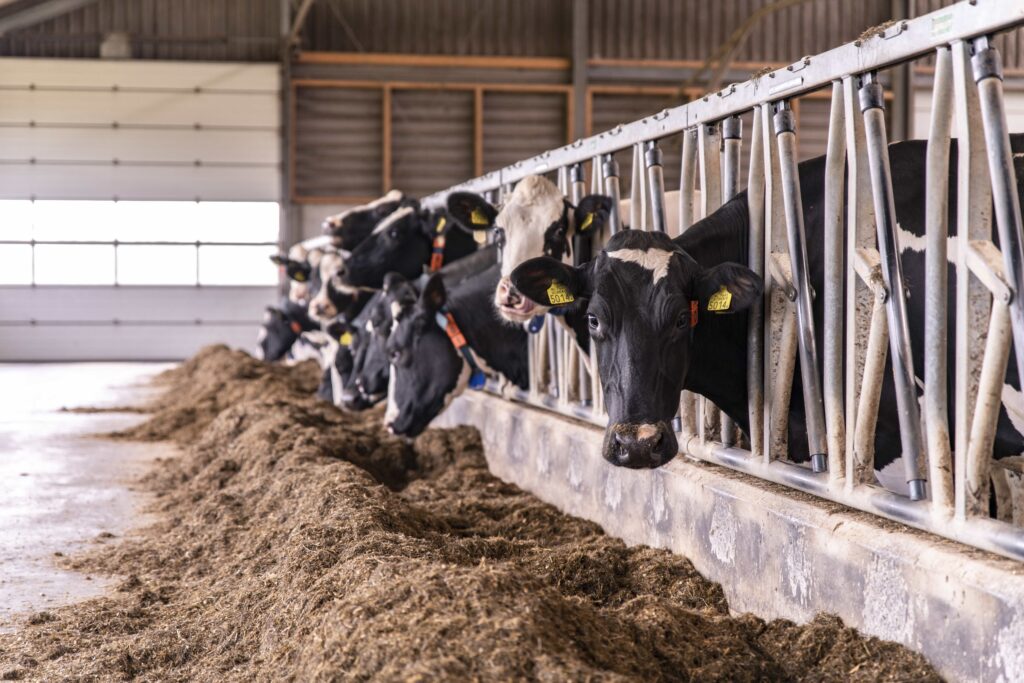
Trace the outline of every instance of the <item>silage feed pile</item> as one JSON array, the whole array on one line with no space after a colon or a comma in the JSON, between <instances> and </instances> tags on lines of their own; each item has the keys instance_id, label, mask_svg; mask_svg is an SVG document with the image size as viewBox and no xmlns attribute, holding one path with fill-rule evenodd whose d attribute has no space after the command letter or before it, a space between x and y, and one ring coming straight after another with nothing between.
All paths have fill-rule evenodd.
<instances>
[{"instance_id":1,"label":"silage feed pile","mask_svg":"<svg viewBox=\"0 0 1024 683\"><path fill-rule=\"evenodd\" d=\"M148 423L119 438L173 438L186 446L181 457L160 462L144 482L156 495L159 524L68 563L79 570L125 577L114 595L29 617L19 632L0 636L0 678L50 680L256 680L447 681L452 680L727 681L923 681L939 679L925 661L902 647L863 636L824 615L807 626L730 615L720 587L702 578L685 558L644 547L628 548L590 523L566 515L488 474L478 434L472 429L431 430L410 446L381 430L379 412L351 416L309 397L316 383L316 368L271 366L223 347L212 347L159 379L168 388Z\"/></svg>"}]
</instances>

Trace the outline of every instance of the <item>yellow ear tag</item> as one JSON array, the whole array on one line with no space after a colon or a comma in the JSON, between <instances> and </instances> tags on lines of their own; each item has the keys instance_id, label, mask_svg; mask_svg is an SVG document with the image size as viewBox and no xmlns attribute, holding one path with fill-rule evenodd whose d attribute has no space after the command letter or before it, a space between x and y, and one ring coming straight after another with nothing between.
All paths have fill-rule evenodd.
<instances>
[{"instance_id":1,"label":"yellow ear tag","mask_svg":"<svg viewBox=\"0 0 1024 683\"><path fill-rule=\"evenodd\" d=\"M446 218L443 216L441 216L437 224L435 229L436 233L440 233L443 231L446 224Z\"/></svg>"},{"instance_id":2,"label":"yellow ear tag","mask_svg":"<svg viewBox=\"0 0 1024 683\"><path fill-rule=\"evenodd\" d=\"M719 312L728 311L731 305L732 294L723 284L719 291L712 295L708 301L707 310L713 312Z\"/></svg>"},{"instance_id":3,"label":"yellow ear tag","mask_svg":"<svg viewBox=\"0 0 1024 683\"><path fill-rule=\"evenodd\" d=\"M352 341L352 333L345 331L339 338L339 343L343 346L347 347L351 345Z\"/></svg>"},{"instance_id":4,"label":"yellow ear tag","mask_svg":"<svg viewBox=\"0 0 1024 683\"><path fill-rule=\"evenodd\" d=\"M564 285L556 281L552 281L551 285L547 289L548 298L551 305L560 305L574 302L574 297Z\"/></svg>"},{"instance_id":5,"label":"yellow ear tag","mask_svg":"<svg viewBox=\"0 0 1024 683\"><path fill-rule=\"evenodd\" d=\"M306 278L306 276L301 272L296 272L293 277L296 281L301 282L305 282Z\"/></svg>"},{"instance_id":6,"label":"yellow ear tag","mask_svg":"<svg viewBox=\"0 0 1024 683\"><path fill-rule=\"evenodd\" d=\"M481 245L485 244L487 239L486 231L482 230L473 230L473 237L476 242Z\"/></svg>"},{"instance_id":7,"label":"yellow ear tag","mask_svg":"<svg viewBox=\"0 0 1024 683\"><path fill-rule=\"evenodd\" d=\"M593 222L595 213L588 213L586 217L581 224L578 229L580 232L585 231L589 227L590 227Z\"/></svg>"},{"instance_id":8,"label":"yellow ear tag","mask_svg":"<svg viewBox=\"0 0 1024 683\"><path fill-rule=\"evenodd\" d=\"M488 225L489 223L488 219L480 208L474 208L470 216L470 220L473 225Z\"/></svg>"}]
</instances>

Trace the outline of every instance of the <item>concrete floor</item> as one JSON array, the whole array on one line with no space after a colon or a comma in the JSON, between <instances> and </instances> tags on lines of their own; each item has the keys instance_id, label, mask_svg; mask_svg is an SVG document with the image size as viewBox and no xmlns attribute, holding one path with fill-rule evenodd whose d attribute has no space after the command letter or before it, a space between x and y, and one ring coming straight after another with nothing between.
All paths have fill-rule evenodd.
<instances>
[{"instance_id":1,"label":"concrete floor","mask_svg":"<svg viewBox=\"0 0 1024 683\"><path fill-rule=\"evenodd\" d=\"M154 458L174 455L173 445L120 443L91 438L90 434L128 427L146 418L142 415L121 413L78 414L59 411L61 407L133 405L145 400L152 390L143 385L149 377L169 366L155 363L70 363L62 364L0 364L0 631L12 629L24 614L102 594L115 579L88 576L56 567L56 553L71 555L98 542L112 542L146 521L140 511L148 499L131 485ZM115 535L115 539L97 539L104 532Z\"/></svg>"}]
</instances>

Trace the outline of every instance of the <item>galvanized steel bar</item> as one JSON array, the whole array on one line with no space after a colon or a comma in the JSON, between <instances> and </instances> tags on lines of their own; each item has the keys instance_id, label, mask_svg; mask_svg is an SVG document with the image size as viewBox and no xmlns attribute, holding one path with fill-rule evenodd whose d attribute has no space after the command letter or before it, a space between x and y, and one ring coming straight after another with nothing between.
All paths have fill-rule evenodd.
<instances>
[{"instance_id":1,"label":"galvanized steel bar","mask_svg":"<svg viewBox=\"0 0 1024 683\"><path fill-rule=\"evenodd\" d=\"M650 223L651 229L662 233L666 232L665 196L662 160L662 152L658 146L657 141L650 141L644 144L644 161L646 166L647 182L651 218Z\"/></svg>"},{"instance_id":2,"label":"galvanized steel bar","mask_svg":"<svg viewBox=\"0 0 1024 683\"><path fill-rule=\"evenodd\" d=\"M952 57L948 46L937 50L929 135L926 156L925 230L926 234L925 267L925 328L924 403L931 498L934 510L941 514L951 514L953 509L952 457L948 419L947 383L948 319L948 243L949 175L952 112L953 108Z\"/></svg>"},{"instance_id":3,"label":"galvanized steel bar","mask_svg":"<svg viewBox=\"0 0 1024 683\"><path fill-rule=\"evenodd\" d=\"M604 192L612 201L612 205L609 218L609 228L610 234L614 234L623 228L619 209L621 198L619 182L619 166L612 153L602 156L601 170Z\"/></svg>"},{"instance_id":4,"label":"galvanized steel bar","mask_svg":"<svg viewBox=\"0 0 1024 683\"><path fill-rule=\"evenodd\" d=\"M872 73L863 78L860 93L861 108L864 116L865 133L875 207L878 247L882 262L882 271L889 293L887 308L891 358L894 376L905 472L911 500L923 500L926 496L926 482L924 466L924 448L906 304L906 292L901 263L884 115L884 95L882 87Z\"/></svg>"},{"instance_id":5,"label":"galvanized steel bar","mask_svg":"<svg viewBox=\"0 0 1024 683\"><path fill-rule=\"evenodd\" d=\"M813 472L827 471L827 436L820 376L810 280L796 147L796 120L788 101L777 104L774 120L781 172L783 201L785 209L793 284L797 292L796 305L798 324L798 340L808 446Z\"/></svg>"},{"instance_id":6,"label":"galvanized steel bar","mask_svg":"<svg viewBox=\"0 0 1024 683\"><path fill-rule=\"evenodd\" d=\"M997 49L990 44L988 36L974 40L973 71L977 85L984 132L987 145L989 168L993 192L996 221L1005 268L1005 276L1014 293L1009 305L1009 313L1014 335L1015 358L1020 386L1024 388L1024 288L1024 229L1004 103L1001 58Z\"/></svg>"},{"instance_id":7,"label":"galvanized steel bar","mask_svg":"<svg viewBox=\"0 0 1024 683\"><path fill-rule=\"evenodd\" d=\"M683 132L681 160L679 204L680 233L689 228L695 221L694 192L695 188L698 135L696 128Z\"/></svg>"},{"instance_id":8,"label":"galvanized steel bar","mask_svg":"<svg viewBox=\"0 0 1024 683\"><path fill-rule=\"evenodd\" d=\"M740 117L729 117L721 123L722 141L722 204L726 203L739 192L740 184L740 159L742 124ZM737 428L734 420L723 412L721 419L721 442L728 447L734 445Z\"/></svg>"},{"instance_id":9,"label":"galvanized steel bar","mask_svg":"<svg viewBox=\"0 0 1024 683\"><path fill-rule=\"evenodd\" d=\"M766 462L788 456L788 407L791 396L792 370L796 352L795 318L789 301L784 293L782 283L774 287L766 287L766 307L764 311L763 347L764 351L764 393L773 399L765 402L763 422L766 426L763 458ZM785 256L787 246L780 166L777 146L773 144L772 106L767 103L759 107L759 116L755 123L761 127L765 185L764 192L764 263L762 271L770 285L776 280L773 274L777 255ZM782 328L778 340L773 340L776 328ZM788 320L792 326L792 334L785 326Z\"/></svg>"},{"instance_id":10,"label":"galvanized steel bar","mask_svg":"<svg viewBox=\"0 0 1024 683\"><path fill-rule=\"evenodd\" d=\"M843 254L845 169L846 165L846 140L843 86L840 81L833 82L827 145L824 191L824 284L823 387L827 434L829 482L837 482L845 474L845 427L843 399L844 279L845 274Z\"/></svg>"},{"instance_id":11,"label":"galvanized steel bar","mask_svg":"<svg viewBox=\"0 0 1024 683\"><path fill-rule=\"evenodd\" d=\"M751 147L747 189L747 198L749 223L748 244L748 267L763 279L765 272L765 183L762 130L760 106L754 109L754 122L751 135ZM764 450L764 372L763 331L765 297L751 305L748 313L747 358L748 421L752 457L762 457Z\"/></svg>"},{"instance_id":12,"label":"galvanized steel bar","mask_svg":"<svg viewBox=\"0 0 1024 683\"><path fill-rule=\"evenodd\" d=\"M955 376L954 514L957 519L964 520L967 513L968 454L972 419L978 394L979 361L984 355L984 321L990 320L991 298L989 290L970 270L967 245L973 240L992 238L992 195L977 86L973 78L970 62L970 45L959 40L951 45L958 149L957 190L957 262Z\"/></svg>"},{"instance_id":13,"label":"galvanized steel bar","mask_svg":"<svg viewBox=\"0 0 1024 683\"><path fill-rule=\"evenodd\" d=\"M632 146L631 180L630 193L630 215L629 228L641 230L647 230L646 213L646 177L644 171L644 156L641 143L638 142Z\"/></svg>"},{"instance_id":14,"label":"galvanized steel bar","mask_svg":"<svg viewBox=\"0 0 1024 683\"><path fill-rule=\"evenodd\" d=\"M578 399L581 406L587 407L591 405L591 379L587 370L587 363L582 353L577 353ZM570 198L574 206L578 206L584 195L586 187L583 164L574 164L569 170ZM574 265L578 267L592 258L593 244L593 237L576 232L573 237L573 253ZM569 334L571 342L575 345Z\"/></svg>"},{"instance_id":15,"label":"galvanized steel bar","mask_svg":"<svg viewBox=\"0 0 1024 683\"><path fill-rule=\"evenodd\" d=\"M721 129L719 123L708 123L698 127L698 172L701 191L701 218L706 218L722 205L721 140ZM721 412L708 398L700 397L697 402L703 408L698 410L698 428L702 439L706 440L708 433L721 433Z\"/></svg>"}]
</instances>

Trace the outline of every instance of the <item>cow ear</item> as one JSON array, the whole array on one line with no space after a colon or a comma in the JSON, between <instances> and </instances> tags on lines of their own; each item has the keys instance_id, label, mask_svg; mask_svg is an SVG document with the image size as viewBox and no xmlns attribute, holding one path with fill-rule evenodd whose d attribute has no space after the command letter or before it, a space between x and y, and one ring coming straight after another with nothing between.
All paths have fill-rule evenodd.
<instances>
[{"instance_id":1,"label":"cow ear","mask_svg":"<svg viewBox=\"0 0 1024 683\"><path fill-rule=\"evenodd\" d=\"M435 273L429 279L423 289L420 299L425 309L431 313L436 313L446 304L447 298L447 293L442 279L440 275Z\"/></svg>"},{"instance_id":2,"label":"cow ear","mask_svg":"<svg viewBox=\"0 0 1024 683\"><path fill-rule=\"evenodd\" d=\"M516 289L534 302L546 306L563 306L574 303L578 299L588 295L586 288L587 279L586 274L589 264L574 268L550 257L537 257L526 261L518 266L511 274L511 280Z\"/></svg>"},{"instance_id":3,"label":"cow ear","mask_svg":"<svg viewBox=\"0 0 1024 683\"><path fill-rule=\"evenodd\" d=\"M271 261L275 264L279 266L287 266L289 262L289 258L285 255L281 254L274 254L269 257Z\"/></svg>"},{"instance_id":4,"label":"cow ear","mask_svg":"<svg viewBox=\"0 0 1024 683\"><path fill-rule=\"evenodd\" d=\"M290 278L301 283L307 282L312 272L312 266L307 262L290 261L287 271Z\"/></svg>"},{"instance_id":5,"label":"cow ear","mask_svg":"<svg viewBox=\"0 0 1024 683\"><path fill-rule=\"evenodd\" d=\"M577 234L592 234L599 233L607 222L609 218L613 203L610 197L603 195L589 195L581 199L575 210L574 219Z\"/></svg>"},{"instance_id":6,"label":"cow ear","mask_svg":"<svg viewBox=\"0 0 1024 683\"><path fill-rule=\"evenodd\" d=\"M747 309L761 296L763 289L763 279L746 267L736 263L723 263L702 272L698 281L696 290L700 310L719 314L740 312Z\"/></svg>"},{"instance_id":7,"label":"cow ear","mask_svg":"<svg viewBox=\"0 0 1024 683\"><path fill-rule=\"evenodd\" d=\"M497 215L497 210L481 196L470 192L454 192L449 195L447 201L447 211L460 227L467 231L472 232L480 230L488 230L492 228Z\"/></svg>"}]
</instances>

